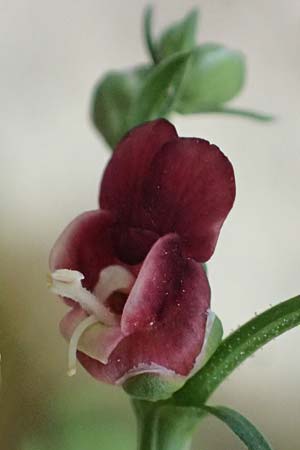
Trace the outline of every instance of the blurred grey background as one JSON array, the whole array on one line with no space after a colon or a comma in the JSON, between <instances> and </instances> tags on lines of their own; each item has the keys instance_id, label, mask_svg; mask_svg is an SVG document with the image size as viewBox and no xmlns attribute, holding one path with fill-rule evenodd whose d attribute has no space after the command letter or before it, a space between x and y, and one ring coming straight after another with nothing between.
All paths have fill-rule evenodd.
<instances>
[{"instance_id":1,"label":"blurred grey background","mask_svg":"<svg viewBox=\"0 0 300 450\"><path fill-rule=\"evenodd\" d=\"M100 176L109 157L108 149L90 124L88 113L91 90L98 78L108 70L128 67L147 60L141 37L141 15L146 2L133 0L127 2L95 0L0 0L0 99L1 190L0 349L2 356L2 378L0 436L1 450L81 450L134 448L134 421L125 394L114 388L98 384L81 369L71 381L66 375L66 344L59 335L58 322L66 309L46 290L47 257L53 242L66 224L79 213L96 207ZM198 6L201 11L199 42L215 41L243 51L248 61L248 78L244 92L233 104L273 113L278 120L266 125L244 119L214 115L172 118L180 134L204 137L219 145L232 161L236 172L238 196L234 209L225 225L215 254L209 266L213 297L213 308L222 319L226 334L265 308L299 293L300 228L300 141L299 137L300 25L300 2L296 0L212 0L194 1L164 0L155 2L155 31L184 15L191 7ZM257 424L277 449L291 450L299 448L300 428L300 329L295 329L269 345L248 361L227 380L211 399L211 404L225 404L237 409ZM194 448L200 450L238 450L244 447L224 426L209 418L201 425Z\"/></svg>"}]
</instances>

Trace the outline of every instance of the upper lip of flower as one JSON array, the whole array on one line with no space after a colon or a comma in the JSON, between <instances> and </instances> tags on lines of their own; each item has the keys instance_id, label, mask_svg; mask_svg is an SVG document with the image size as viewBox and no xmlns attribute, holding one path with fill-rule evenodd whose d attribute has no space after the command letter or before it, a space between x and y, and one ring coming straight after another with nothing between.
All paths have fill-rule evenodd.
<instances>
[{"instance_id":1,"label":"upper lip of flower","mask_svg":"<svg viewBox=\"0 0 300 450\"><path fill-rule=\"evenodd\" d=\"M107 350L101 360L110 360L106 365L79 353L79 358L92 374L107 381L116 381L137 365L163 367L182 375L189 373L203 344L210 301L210 290L203 268L199 263L209 259L214 250L221 226L232 206L235 194L234 174L231 164L218 148L201 139L178 138L175 128L167 121L160 119L140 126L128 133L118 146L104 173L100 194L100 210L83 214L68 226L55 245L50 256L50 267L52 271L52 290L58 294L79 303L81 307L92 319L86 321L87 327L98 321L107 325L100 333L105 334ZM121 317L109 310L105 301L112 292L125 290L129 295ZM62 330L68 339L85 319L86 314L77 314L76 304L72 302L73 310L64 320ZM103 283L102 276L108 274L112 267L116 277Z\"/></svg>"}]
</instances>

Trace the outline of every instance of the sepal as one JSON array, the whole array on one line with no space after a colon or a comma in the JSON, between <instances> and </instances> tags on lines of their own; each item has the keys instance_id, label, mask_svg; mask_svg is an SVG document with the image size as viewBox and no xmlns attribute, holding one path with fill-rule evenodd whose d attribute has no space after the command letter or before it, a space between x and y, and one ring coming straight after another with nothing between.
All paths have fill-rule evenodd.
<instances>
[{"instance_id":1,"label":"sepal","mask_svg":"<svg viewBox=\"0 0 300 450\"><path fill-rule=\"evenodd\" d=\"M193 370L190 375L191 376L198 371L204 366L214 353L220 344L222 340L223 334L223 328L221 320L217 316L213 311L209 311L208 318L206 329L206 333L204 343L201 351L196 360L195 366L194 366Z\"/></svg>"},{"instance_id":2,"label":"sepal","mask_svg":"<svg viewBox=\"0 0 300 450\"><path fill-rule=\"evenodd\" d=\"M132 397L137 399L150 401L153 402L170 398L172 394L182 387L185 381L184 377L163 375L159 374L151 373L143 373L145 374L140 374L131 378L127 379L123 385L124 390Z\"/></svg>"}]
</instances>

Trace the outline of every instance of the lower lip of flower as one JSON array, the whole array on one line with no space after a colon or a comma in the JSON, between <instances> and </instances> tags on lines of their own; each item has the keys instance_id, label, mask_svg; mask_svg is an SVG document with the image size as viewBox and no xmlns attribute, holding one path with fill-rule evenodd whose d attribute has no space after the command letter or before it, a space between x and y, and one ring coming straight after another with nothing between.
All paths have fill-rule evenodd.
<instances>
[{"instance_id":1,"label":"lower lip of flower","mask_svg":"<svg viewBox=\"0 0 300 450\"><path fill-rule=\"evenodd\" d=\"M66 269L58 269L49 275L49 280L50 290L54 293L63 297L66 297L78 303L88 316L78 324L70 338L68 356L68 375L71 376L76 373L76 354L80 338L85 331L91 326L97 323L110 327L115 327L120 325L120 315L115 313L119 309L121 312L124 305L124 296L128 295L134 283L135 278L128 270L121 266L117 265L113 265L107 267L100 272L98 282L94 288L93 293L84 288L80 282L84 279L84 275L78 271ZM112 304L114 312L107 305L107 300L111 299L115 302L119 297L120 303L120 307ZM111 295L116 293L119 295Z\"/></svg>"}]
</instances>

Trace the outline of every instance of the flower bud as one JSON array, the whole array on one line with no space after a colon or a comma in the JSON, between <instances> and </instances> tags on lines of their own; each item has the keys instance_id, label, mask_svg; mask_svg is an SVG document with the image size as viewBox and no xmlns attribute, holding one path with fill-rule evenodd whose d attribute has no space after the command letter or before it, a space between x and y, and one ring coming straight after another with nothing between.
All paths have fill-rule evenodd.
<instances>
[{"instance_id":1,"label":"flower bud","mask_svg":"<svg viewBox=\"0 0 300 450\"><path fill-rule=\"evenodd\" d=\"M184 114L194 113L212 110L216 107L230 100L238 94L244 84L245 74L245 64L243 56L240 52L230 50L218 44L205 44L194 50L190 57L185 75L182 83L180 92L176 107L177 112Z\"/></svg>"},{"instance_id":2,"label":"flower bud","mask_svg":"<svg viewBox=\"0 0 300 450\"><path fill-rule=\"evenodd\" d=\"M127 132L128 128L127 118L129 109L131 108L141 84L147 75L149 70L147 66L141 66L128 71L120 72L109 72L96 86L92 97L91 114L94 125L103 136L109 146L113 149L123 135Z\"/></svg>"},{"instance_id":3,"label":"flower bud","mask_svg":"<svg viewBox=\"0 0 300 450\"><path fill-rule=\"evenodd\" d=\"M172 55L177 52L186 51L192 50L196 45L196 36L198 16L198 12L195 8L185 17L180 21L174 24L165 30L157 44L157 49L158 59L161 60Z\"/></svg>"}]
</instances>

